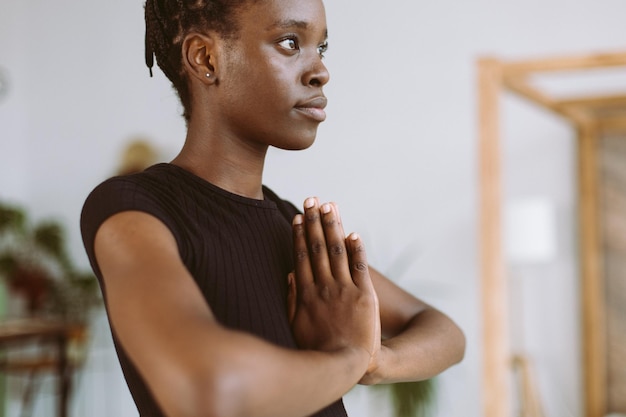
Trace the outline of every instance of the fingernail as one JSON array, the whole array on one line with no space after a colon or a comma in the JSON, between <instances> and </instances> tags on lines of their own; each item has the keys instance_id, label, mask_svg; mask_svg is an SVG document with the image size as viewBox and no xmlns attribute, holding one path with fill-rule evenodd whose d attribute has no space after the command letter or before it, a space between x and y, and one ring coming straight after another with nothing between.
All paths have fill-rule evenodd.
<instances>
[{"instance_id":1,"label":"fingernail","mask_svg":"<svg viewBox=\"0 0 626 417\"><path fill-rule=\"evenodd\" d=\"M322 211L322 213L327 214L331 211L331 207L330 204L326 203L327 204L322 205L321 209Z\"/></svg>"},{"instance_id":2,"label":"fingernail","mask_svg":"<svg viewBox=\"0 0 626 417\"><path fill-rule=\"evenodd\" d=\"M315 199L312 197L305 199L304 207L308 209L314 207L315 203Z\"/></svg>"},{"instance_id":3,"label":"fingernail","mask_svg":"<svg viewBox=\"0 0 626 417\"><path fill-rule=\"evenodd\" d=\"M299 214L294 217L293 222L294 225L299 225L303 223L302 215Z\"/></svg>"},{"instance_id":4,"label":"fingernail","mask_svg":"<svg viewBox=\"0 0 626 417\"><path fill-rule=\"evenodd\" d=\"M359 239L359 235L356 233L351 233L349 237L351 239L349 240L355 241Z\"/></svg>"}]
</instances>

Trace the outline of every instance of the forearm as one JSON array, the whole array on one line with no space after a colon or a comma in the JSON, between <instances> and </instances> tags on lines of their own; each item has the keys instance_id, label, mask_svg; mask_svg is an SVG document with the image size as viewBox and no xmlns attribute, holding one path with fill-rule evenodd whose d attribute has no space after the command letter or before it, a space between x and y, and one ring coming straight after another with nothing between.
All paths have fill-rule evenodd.
<instances>
[{"instance_id":1,"label":"forearm","mask_svg":"<svg viewBox=\"0 0 626 417\"><path fill-rule=\"evenodd\" d=\"M245 352L238 356L239 362L227 371L241 376L241 385L234 390L241 401L232 401L238 408L236 416L280 417L307 416L340 398L357 383L365 371L369 358L368 351L347 348L339 351L329 352L306 350L286 350L262 342L254 351L259 352L252 356Z\"/></svg>"},{"instance_id":2,"label":"forearm","mask_svg":"<svg viewBox=\"0 0 626 417\"><path fill-rule=\"evenodd\" d=\"M202 358L191 361L182 360L175 364L176 377L161 375L151 379L163 383L160 390L157 386L151 386L164 409L171 416L205 416L286 417L307 416L340 398L357 383L365 371L369 357L366 351L344 349L336 352L302 351L281 348L250 335L223 329L219 335L221 342L217 348L204 349L205 353L189 352L190 357ZM199 341L198 346L211 345L211 340ZM180 384L172 384L172 380L178 380Z\"/></svg>"},{"instance_id":3,"label":"forearm","mask_svg":"<svg viewBox=\"0 0 626 417\"><path fill-rule=\"evenodd\" d=\"M465 345L465 338L461 330L446 316L435 309L429 307L414 316L398 334L383 341L379 357L375 369L370 370L360 382L365 385L422 380L430 378L440 373L449 367L461 361L464 355Z\"/></svg>"}]
</instances>

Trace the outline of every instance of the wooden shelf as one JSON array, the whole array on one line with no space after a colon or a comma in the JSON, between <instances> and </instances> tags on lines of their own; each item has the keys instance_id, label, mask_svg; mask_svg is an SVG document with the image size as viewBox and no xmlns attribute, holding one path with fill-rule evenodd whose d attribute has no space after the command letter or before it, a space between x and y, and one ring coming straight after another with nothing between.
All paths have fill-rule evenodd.
<instances>
[{"instance_id":1,"label":"wooden shelf","mask_svg":"<svg viewBox=\"0 0 626 417\"><path fill-rule=\"evenodd\" d=\"M502 181L499 128L499 96L504 91L511 91L571 122L577 130L579 204L580 257L583 337L585 404L585 417L604 417L607 410L606 399L607 385L605 349L606 345L604 306L604 288L598 215L598 176L597 157L598 141L601 135L609 133L626 133L626 93L596 94L566 98L554 97L530 82L532 76L546 72L567 72L626 66L626 52L618 52L518 61L509 61L492 58L478 59L478 89L480 180L480 208L481 286L483 305L483 373L484 417L503 417L511 415L511 400L505 380L510 374L510 364L503 359L509 358L507 314L504 304L506 297L506 283L501 239Z\"/></svg>"}]
</instances>

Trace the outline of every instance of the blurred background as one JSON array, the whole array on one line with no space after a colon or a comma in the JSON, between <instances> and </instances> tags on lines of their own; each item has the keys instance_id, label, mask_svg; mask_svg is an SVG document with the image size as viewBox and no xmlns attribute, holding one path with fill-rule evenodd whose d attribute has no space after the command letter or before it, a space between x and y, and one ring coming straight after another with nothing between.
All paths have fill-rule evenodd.
<instances>
[{"instance_id":1,"label":"blurred background","mask_svg":"<svg viewBox=\"0 0 626 417\"><path fill-rule=\"evenodd\" d=\"M626 4L623 0L407 1L340 0L326 2L330 47L326 60L330 71L328 119L320 128L315 146L303 152L270 151L264 182L285 198L299 205L310 194L338 202L347 231L358 231L366 240L370 262L406 289L447 313L463 328L468 341L465 360L436 378L427 414L433 417L486 417L483 370L484 332L490 321L483 322L481 289L478 59L489 57L510 61L626 51ZM0 202L10 208L19 208L26 228L52 223L63 231L64 252L51 268L56 274L88 279L89 266L80 239L79 218L83 202L95 185L122 170L132 142L147 144L149 160L169 161L183 144L185 128L178 99L160 70L151 79L144 64L143 1L127 0L0 0ZM501 195L502 217L502 242L508 297L502 304L509 344L522 350L533 366L530 381L546 417L581 417L585 415L578 215L577 136L572 124L537 105L504 90L496 119L500 126ZM97 303L81 311L82 344L73 369L68 411L70 416L138 416L118 366L103 308ZM0 384L0 415L57 416L59 378L54 371L35 373L29 367L25 374L6 372ZM346 396L346 405L352 416L392 416L386 394L359 386ZM555 88L601 88L605 91L626 92L626 75L623 67L592 77L552 81ZM5 276L4 317L30 312L24 291L14 291ZM527 227L514 229L526 220L540 228L530 238L540 253L524 256ZM510 408L518 409L521 402L512 379Z\"/></svg>"}]
</instances>

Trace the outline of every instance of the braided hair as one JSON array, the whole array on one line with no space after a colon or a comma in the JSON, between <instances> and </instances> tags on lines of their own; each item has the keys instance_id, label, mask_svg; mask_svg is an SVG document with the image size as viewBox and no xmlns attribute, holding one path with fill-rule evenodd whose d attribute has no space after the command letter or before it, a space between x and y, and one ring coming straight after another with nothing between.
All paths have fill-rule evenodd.
<instances>
[{"instance_id":1,"label":"braided hair","mask_svg":"<svg viewBox=\"0 0 626 417\"><path fill-rule=\"evenodd\" d=\"M207 30L214 30L226 39L236 37L239 30L236 19L236 10L250 0L146 0L145 7L145 21L146 25L145 44L145 59L151 75L155 56L158 65L166 76L172 83L178 94L184 109L183 117L189 121L191 109L191 100L188 82L183 66L182 51L182 44L186 35L192 31L203 32Z\"/></svg>"}]
</instances>

